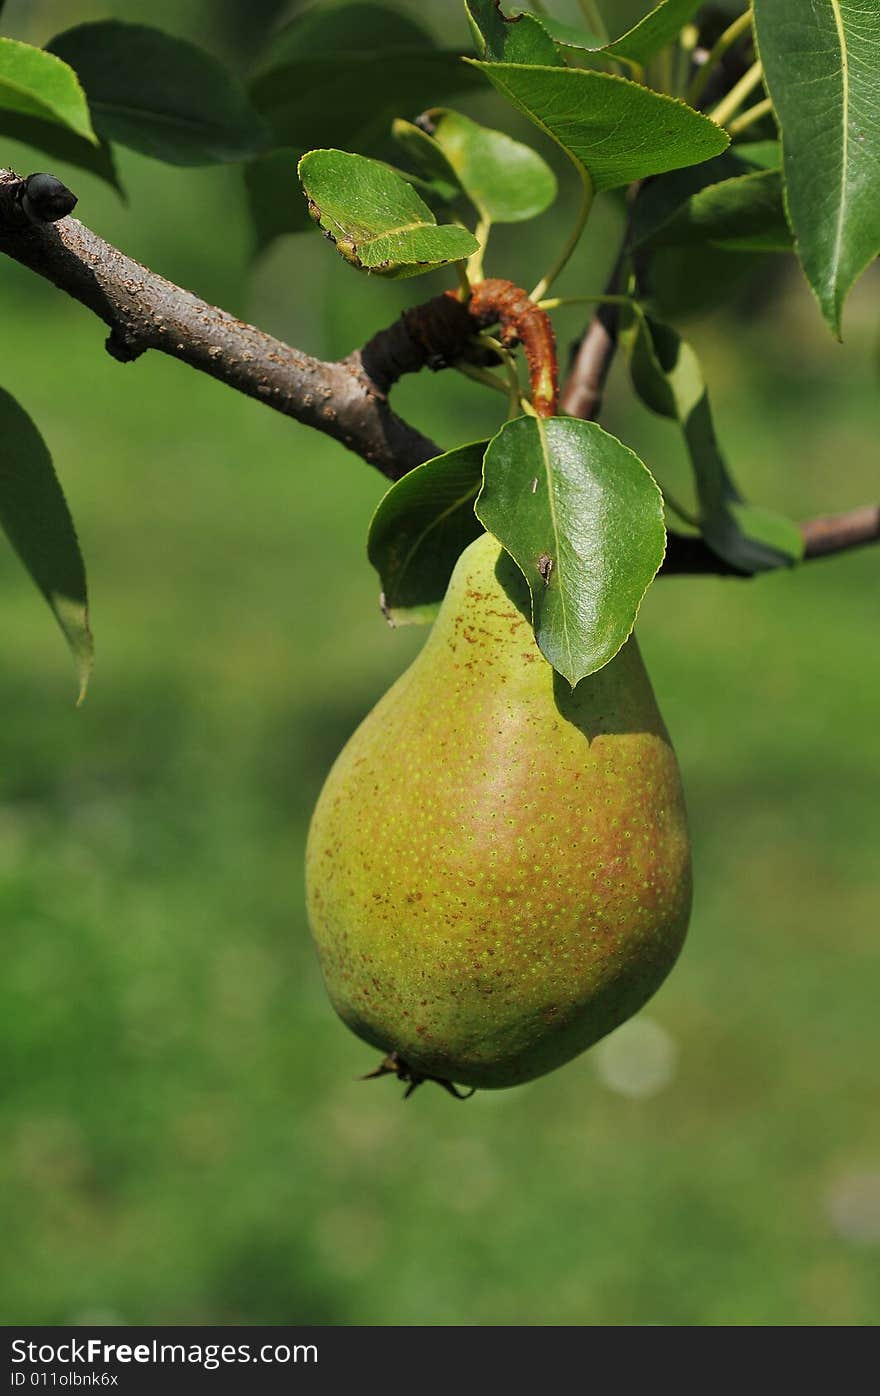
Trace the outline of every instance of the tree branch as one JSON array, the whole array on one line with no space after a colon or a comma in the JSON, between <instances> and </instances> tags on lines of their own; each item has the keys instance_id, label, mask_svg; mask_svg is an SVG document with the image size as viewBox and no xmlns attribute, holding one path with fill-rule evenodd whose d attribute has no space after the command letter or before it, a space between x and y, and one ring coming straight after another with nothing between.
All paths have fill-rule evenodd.
<instances>
[{"instance_id":1,"label":"tree branch","mask_svg":"<svg viewBox=\"0 0 880 1396\"><path fill-rule=\"evenodd\" d=\"M404 373L443 368L461 358L480 363L481 351L473 346L473 334L494 312L494 306L471 315L467 306L448 294L406 311L395 324L378 332L366 345L339 362L327 362L311 357L212 306L132 260L71 217L50 213L58 222L41 221L38 207L29 207L22 180L10 170L0 168L0 250L86 306L110 328L106 348L119 362L128 362L155 348L311 427L330 435L394 481L442 449L396 415L388 403L388 392ZM599 308L577 350L561 402L561 411L593 420L601 409L604 386L617 344L615 306ZM880 506L865 506L847 513L803 522L806 559L818 558L880 541ZM663 574L746 575L717 557L702 539L670 534Z\"/></svg>"},{"instance_id":2,"label":"tree branch","mask_svg":"<svg viewBox=\"0 0 880 1396\"><path fill-rule=\"evenodd\" d=\"M800 529L804 542L804 561L818 559L880 542L880 506L863 506L840 514L821 517L801 522ZM715 554L701 537L683 535L669 532L666 557L660 575L710 575L746 578L754 575L735 567Z\"/></svg>"},{"instance_id":3,"label":"tree branch","mask_svg":"<svg viewBox=\"0 0 880 1396\"><path fill-rule=\"evenodd\" d=\"M161 351L311 427L327 433L393 480L440 451L437 446L391 411L386 393L402 372L426 363L417 346L402 369L390 355L392 348L400 354L400 331L374 337L368 357L359 350L340 362L325 362L303 353L198 298L132 260L70 216L59 222L36 222L21 206L22 181L10 170L0 168L0 250L86 306L110 328L106 348L119 362L130 362L151 348Z\"/></svg>"}]
</instances>

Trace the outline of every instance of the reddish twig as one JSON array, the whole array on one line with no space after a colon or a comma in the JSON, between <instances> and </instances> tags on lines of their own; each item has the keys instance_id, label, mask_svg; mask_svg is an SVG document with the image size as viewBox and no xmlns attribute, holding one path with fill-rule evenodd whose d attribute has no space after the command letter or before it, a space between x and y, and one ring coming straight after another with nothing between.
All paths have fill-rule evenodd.
<instances>
[{"instance_id":1,"label":"reddish twig","mask_svg":"<svg viewBox=\"0 0 880 1396\"><path fill-rule=\"evenodd\" d=\"M530 299L527 293L510 281L492 278L482 281L474 287L468 306L469 315L480 326L499 325L501 342L510 347L522 343L529 371L532 403L538 416L547 417L555 415L558 409L558 370L555 335L549 315Z\"/></svg>"}]
</instances>

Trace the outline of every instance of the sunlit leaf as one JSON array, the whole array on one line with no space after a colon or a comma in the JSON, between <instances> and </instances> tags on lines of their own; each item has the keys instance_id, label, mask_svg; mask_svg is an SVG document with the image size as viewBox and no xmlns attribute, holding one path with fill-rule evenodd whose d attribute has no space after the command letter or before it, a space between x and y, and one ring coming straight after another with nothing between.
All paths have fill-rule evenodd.
<instances>
[{"instance_id":1,"label":"sunlit leaf","mask_svg":"<svg viewBox=\"0 0 880 1396\"><path fill-rule=\"evenodd\" d=\"M683 103L615 75L581 69L533 67L468 60L485 73L502 95L560 144L573 161L588 174L596 191L622 186L637 179L706 160L723 152L730 140L716 124Z\"/></svg>"},{"instance_id":2,"label":"sunlit leaf","mask_svg":"<svg viewBox=\"0 0 880 1396\"><path fill-rule=\"evenodd\" d=\"M425 114L431 123L433 137L454 172L462 189L481 214L493 222L517 222L529 219L543 212L556 198L557 182L552 170L534 150L500 132L480 125L460 113L438 107Z\"/></svg>"},{"instance_id":3,"label":"sunlit leaf","mask_svg":"<svg viewBox=\"0 0 880 1396\"><path fill-rule=\"evenodd\" d=\"M311 214L347 261L360 270L395 278L418 275L470 256L479 247L475 237L465 229L454 225L438 225L432 211L403 177L382 163L362 156L335 150L316 150L306 154L300 162L299 174Z\"/></svg>"},{"instance_id":4,"label":"sunlit leaf","mask_svg":"<svg viewBox=\"0 0 880 1396\"><path fill-rule=\"evenodd\" d=\"M62 58L30 45L7 38L0 38L0 111L36 118L64 127L90 142L96 141L86 97L76 73Z\"/></svg>"},{"instance_id":5,"label":"sunlit leaf","mask_svg":"<svg viewBox=\"0 0 880 1396\"><path fill-rule=\"evenodd\" d=\"M571 418L522 418L506 424L490 443L484 460L484 484L476 505L477 516L511 554L529 584L535 637L547 660L573 685L611 660L631 633L641 600L662 562L665 546L662 496L650 473L634 453L596 424Z\"/></svg>"}]
</instances>

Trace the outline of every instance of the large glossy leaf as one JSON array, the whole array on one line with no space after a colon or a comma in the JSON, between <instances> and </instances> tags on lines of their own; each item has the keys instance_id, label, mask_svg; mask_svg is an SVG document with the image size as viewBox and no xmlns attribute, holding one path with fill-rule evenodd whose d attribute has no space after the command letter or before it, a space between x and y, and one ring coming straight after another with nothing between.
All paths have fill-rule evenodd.
<instances>
[{"instance_id":1,"label":"large glossy leaf","mask_svg":"<svg viewBox=\"0 0 880 1396\"><path fill-rule=\"evenodd\" d=\"M533 15L521 14L511 17L505 15L499 0L464 0L478 55L488 61L556 66L564 63L555 44L541 23Z\"/></svg>"},{"instance_id":2,"label":"large glossy leaf","mask_svg":"<svg viewBox=\"0 0 880 1396\"><path fill-rule=\"evenodd\" d=\"M482 465L486 442L462 446L423 464L396 482L382 499L371 521L368 539L368 557L382 580L382 609L392 624L427 623L435 617L459 554L483 531L473 507L482 483Z\"/></svg>"},{"instance_id":3,"label":"large glossy leaf","mask_svg":"<svg viewBox=\"0 0 880 1396\"><path fill-rule=\"evenodd\" d=\"M712 158L728 147L728 137L718 126L683 103L615 75L580 69L549 69L510 64L475 62L502 95L563 147L572 160L587 173L596 191L622 186L634 180Z\"/></svg>"},{"instance_id":4,"label":"large glossy leaf","mask_svg":"<svg viewBox=\"0 0 880 1396\"><path fill-rule=\"evenodd\" d=\"M605 665L618 652L632 630L639 605L661 563L665 548L662 495L648 470L633 452L595 423L568 418L523 418L507 423L490 443L484 461L484 484L476 505L477 516L513 557L530 586L535 637L546 658L572 685Z\"/></svg>"},{"instance_id":5,"label":"large glossy leaf","mask_svg":"<svg viewBox=\"0 0 880 1396\"><path fill-rule=\"evenodd\" d=\"M0 38L0 110L42 120L59 125L94 143L96 139L85 95L75 72L58 56L27 44L6 38Z\"/></svg>"},{"instance_id":6,"label":"large glossy leaf","mask_svg":"<svg viewBox=\"0 0 880 1396\"><path fill-rule=\"evenodd\" d=\"M29 416L9 394L0 389L0 524L36 584L51 607L72 651L79 682L79 700L84 697L93 660L93 642L88 622L88 603L85 571L71 516L45 443Z\"/></svg>"},{"instance_id":7,"label":"large glossy leaf","mask_svg":"<svg viewBox=\"0 0 880 1396\"><path fill-rule=\"evenodd\" d=\"M79 25L55 37L49 48L75 67L86 89L98 134L172 165L191 166L247 159L267 146L267 131L239 84L216 59L194 45L147 26L108 20Z\"/></svg>"},{"instance_id":8,"label":"large glossy leaf","mask_svg":"<svg viewBox=\"0 0 880 1396\"><path fill-rule=\"evenodd\" d=\"M347 261L361 270L394 278L411 277L466 258L479 248L477 241L466 229L453 225L438 226L434 214L404 178L382 163L362 156L336 150L315 150L305 155L299 164L299 174L311 214Z\"/></svg>"},{"instance_id":9,"label":"large glossy leaf","mask_svg":"<svg viewBox=\"0 0 880 1396\"><path fill-rule=\"evenodd\" d=\"M122 188L117 173L111 148L106 142L93 143L66 128L40 118L22 115L6 110L0 110L0 136L33 148L48 156L53 162L60 161L100 177L122 194Z\"/></svg>"},{"instance_id":10,"label":"large glossy leaf","mask_svg":"<svg viewBox=\"0 0 880 1396\"><path fill-rule=\"evenodd\" d=\"M532 149L500 132L478 124L462 114L440 108L425 114L431 123L433 137L455 174L462 189L481 214L494 222L517 222L529 219L543 212L554 200L557 190L556 176L543 159Z\"/></svg>"},{"instance_id":11,"label":"large glossy leaf","mask_svg":"<svg viewBox=\"0 0 880 1396\"><path fill-rule=\"evenodd\" d=\"M860 274L880 250L880 5L870 0L754 0L756 37L767 86L781 127L787 205L801 263L829 326L839 336L844 299Z\"/></svg>"},{"instance_id":12,"label":"large glossy leaf","mask_svg":"<svg viewBox=\"0 0 880 1396\"><path fill-rule=\"evenodd\" d=\"M720 557L742 572L752 573L791 564L803 555L802 535L791 520L746 503L735 485L717 439L706 385L694 349L672 329L634 313L621 336L629 355L633 383L643 402L655 413L679 422L692 466L699 503L699 526L708 544Z\"/></svg>"}]
</instances>

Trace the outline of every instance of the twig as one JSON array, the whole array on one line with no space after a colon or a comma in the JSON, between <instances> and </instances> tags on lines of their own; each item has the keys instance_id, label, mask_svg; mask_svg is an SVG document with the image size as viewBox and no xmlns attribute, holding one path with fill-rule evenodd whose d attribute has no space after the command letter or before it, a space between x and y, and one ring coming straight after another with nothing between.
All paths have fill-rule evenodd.
<instances>
[{"instance_id":1,"label":"twig","mask_svg":"<svg viewBox=\"0 0 880 1396\"><path fill-rule=\"evenodd\" d=\"M763 69L760 60L756 60L741 78L709 113L710 118L718 125L724 127L739 111L749 96L763 82Z\"/></svg>"},{"instance_id":2,"label":"twig","mask_svg":"<svg viewBox=\"0 0 880 1396\"><path fill-rule=\"evenodd\" d=\"M211 305L132 260L70 216L52 224L35 222L24 215L19 194L23 183L11 170L0 170L0 250L85 305L110 328L106 349L120 362L131 362L151 348L168 354L291 417L332 436L393 480L440 451L437 446L390 410L386 392L411 363L398 367L392 353L401 349L399 332L373 338L369 357L364 349L334 364L316 359ZM409 355L423 367L431 347Z\"/></svg>"},{"instance_id":3,"label":"twig","mask_svg":"<svg viewBox=\"0 0 880 1396\"><path fill-rule=\"evenodd\" d=\"M315 359L212 306L125 256L72 217L45 223L23 209L22 182L12 171L0 169L0 251L42 276L95 313L109 327L108 351L121 362L131 362L149 349L157 349L296 419L334 437L394 480L442 450L391 411L386 395L403 374L463 362L486 365L485 351L474 335L493 305L477 320L455 295L443 295L412 309L344 360L330 363ZM617 304L601 305L581 343L562 396L562 411L594 419L601 406L603 385L615 350ZM880 506L871 504L840 515L812 519L801 525L807 559L817 559L880 541ZM671 534L663 573L744 575L715 555L702 539ZM607 293L613 296L619 272L615 267Z\"/></svg>"},{"instance_id":4,"label":"twig","mask_svg":"<svg viewBox=\"0 0 880 1396\"><path fill-rule=\"evenodd\" d=\"M771 113L773 109L772 99L768 97L761 100L729 122L727 126L728 133L733 139L755 123Z\"/></svg>"},{"instance_id":5,"label":"twig","mask_svg":"<svg viewBox=\"0 0 880 1396\"><path fill-rule=\"evenodd\" d=\"M730 24L721 35L707 55L706 59L692 80L686 99L693 108L697 106L715 69L727 52L751 28L751 6Z\"/></svg>"}]
</instances>

